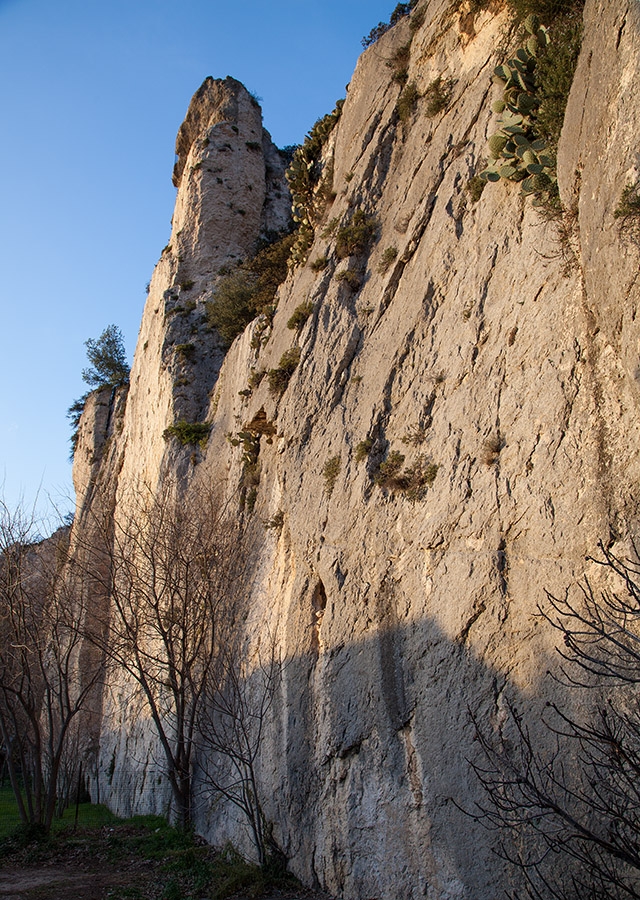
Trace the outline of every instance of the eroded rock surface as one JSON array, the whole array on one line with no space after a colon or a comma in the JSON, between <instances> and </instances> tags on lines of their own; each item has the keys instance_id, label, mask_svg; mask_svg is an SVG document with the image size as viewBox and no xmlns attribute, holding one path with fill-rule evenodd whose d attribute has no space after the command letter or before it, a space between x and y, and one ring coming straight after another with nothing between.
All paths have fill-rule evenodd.
<instances>
[{"instance_id":1,"label":"eroded rock surface","mask_svg":"<svg viewBox=\"0 0 640 900\"><path fill-rule=\"evenodd\" d=\"M138 481L153 485L165 470L179 479L190 503L210 484L222 484L230 503L238 502L243 450L227 440L258 417L274 424L276 435L260 437L260 477L250 521L254 574L243 645L252 660L267 636L274 636L285 665L258 762L268 819L295 875L344 898L492 898L504 889L504 871L491 853L492 837L459 810L479 798L468 761L477 752L470 708L496 729L504 728L507 699L526 711L534 729L544 701L560 688L544 675L554 664L555 635L535 613L547 590L558 594L595 566L584 559L603 541L638 536L637 246L621 233L613 213L624 185L637 176L638 10L622 0L587 1L584 42L560 146L559 173L562 198L577 213L571 252L511 183L490 184L474 204L465 186L484 165L497 91L490 76L510 38L508 12L474 11L435 0L412 39L407 79L423 96L403 123L395 107L402 89L387 65L412 35L406 19L362 54L324 160L334 162L333 191L308 261L327 256L326 267L299 266L282 285L270 339L262 343L251 325L225 355L215 335L203 327L202 308L222 265L250 253L262 231L285 224L288 204L281 159L262 131L259 108L237 81L204 82L178 135L177 198L172 238L155 271L139 337L120 445L123 461L117 480L116 515L126 515L126 489ZM170 800L151 726L124 679L112 686L102 720L99 771L100 797L118 812L166 811ZM196 828L213 841L249 848L242 822L228 807L203 801L197 808ZM378 467L393 451L404 455L403 470L431 464L432 477L423 499L373 480ZM336 237L358 209L376 221L376 237L369 252L338 258ZM300 361L281 399L269 392L268 378L249 391L251 370L271 370L294 344L301 349ZM213 424L204 453L162 439L165 428L180 417ZM438 77L452 90L447 108L428 116L424 94ZM311 301L314 313L297 333L286 325L296 306ZM324 464L337 457L335 484L329 491ZM93 425L86 421L81 435L90 445ZM188 358L175 347L188 342ZM355 452L369 438L369 452Z\"/></svg>"}]
</instances>

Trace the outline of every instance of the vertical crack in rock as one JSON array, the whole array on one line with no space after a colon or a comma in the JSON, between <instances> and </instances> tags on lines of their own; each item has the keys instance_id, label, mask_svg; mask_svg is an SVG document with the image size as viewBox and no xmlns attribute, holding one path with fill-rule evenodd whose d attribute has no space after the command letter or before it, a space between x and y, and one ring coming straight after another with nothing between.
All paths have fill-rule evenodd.
<instances>
[{"instance_id":1,"label":"vertical crack in rock","mask_svg":"<svg viewBox=\"0 0 640 900\"><path fill-rule=\"evenodd\" d=\"M348 900L410 898L421 892L436 900L470 897L487 900L504 892L505 871L491 853L491 839L448 800L473 803L479 798L467 767L476 750L467 710L476 708L499 734L507 734L505 700L513 701L537 736L539 703L563 701L562 686L543 675L555 665L555 633L531 618L545 589L559 596L584 574L584 560L601 539L620 540L640 534L638 427L638 247L624 241L612 213L636 164L633 138L640 130L636 15L625 0L586 1L582 50L557 154L560 195L577 205L581 268L565 275L553 232L513 183L488 184L474 205L463 191L486 147L492 91L490 75L507 23L507 11L487 7L458 29L458 8L430 5L413 37L409 76L421 93L443 72L456 77L454 103L435 120L421 104L395 144L392 126L398 91L385 64L410 38L408 16L361 56L328 156L335 150L336 196L327 201L327 220L344 228L357 206L377 218L377 239L366 254L337 262L334 240L317 234L308 264L290 270L265 342L254 323L226 349L203 317L223 273L254 252L259 240L288 222L290 204L281 156L264 131L258 105L235 79L207 80L196 94L178 136L175 181L178 187L172 234L151 281L126 405L111 412L91 400L79 434L77 529L85 529L101 494L119 522L130 515L126 494L141 483L153 490L166 472L191 503L215 484L235 515L243 455L226 440L248 425L278 429L261 448L260 486L253 507L241 513L252 536L274 527L268 540L255 536L245 597L247 617L236 616L249 667L271 636L285 665L256 761L267 815L292 873ZM165 812L170 799L156 736L122 673L113 675L92 728L92 794L122 812ZM216 845L230 840L246 855L252 851L241 822L214 799L194 824ZM284 395L274 397L266 374L296 345L303 351ZM209 428L206 446L184 445L164 432L180 418ZM374 476L391 451L403 458L397 489L381 491ZM407 496L402 479L420 457L429 481L423 497ZM335 493L327 503L323 465L336 456L341 462ZM295 335L286 325L295 308L312 300L313 314ZM337 266L364 278L351 294L334 278ZM322 275L310 265L326 252L331 257ZM491 437L507 440L484 454Z\"/></svg>"}]
</instances>

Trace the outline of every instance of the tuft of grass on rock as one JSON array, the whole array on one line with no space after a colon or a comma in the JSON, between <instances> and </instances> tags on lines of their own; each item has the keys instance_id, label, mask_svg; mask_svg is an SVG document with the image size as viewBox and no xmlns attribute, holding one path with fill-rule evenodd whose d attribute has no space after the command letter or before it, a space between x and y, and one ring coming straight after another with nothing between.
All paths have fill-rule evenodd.
<instances>
[{"instance_id":1,"label":"tuft of grass on rock","mask_svg":"<svg viewBox=\"0 0 640 900\"><path fill-rule=\"evenodd\" d=\"M341 460L339 455L337 455L328 459L323 467L322 474L325 481L325 492L329 498L332 494L341 468Z\"/></svg>"},{"instance_id":2,"label":"tuft of grass on rock","mask_svg":"<svg viewBox=\"0 0 640 900\"><path fill-rule=\"evenodd\" d=\"M284 353L280 359L278 367L272 369L267 372L270 393L276 397L281 397L284 393L294 372L298 365L300 360L301 352L300 348L296 346L291 348Z\"/></svg>"},{"instance_id":3,"label":"tuft of grass on rock","mask_svg":"<svg viewBox=\"0 0 640 900\"><path fill-rule=\"evenodd\" d=\"M420 95L416 84L412 81L405 86L396 103L396 109L400 122L406 124L409 120L415 111Z\"/></svg>"},{"instance_id":4,"label":"tuft of grass on rock","mask_svg":"<svg viewBox=\"0 0 640 900\"><path fill-rule=\"evenodd\" d=\"M377 226L375 219L367 214L359 208L353 215L349 224L337 230L336 254L340 260L350 256L361 255L367 252L376 234Z\"/></svg>"},{"instance_id":5,"label":"tuft of grass on rock","mask_svg":"<svg viewBox=\"0 0 640 900\"><path fill-rule=\"evenodd\" d=\"M368 437L358 443L355 449L354 456L355 461L358 465L366 459L367 459L373 446L373 438Z\"/></svg>"},{"instance_id":6,"label":"tuft of grass on rock","mask_svg":"<svg viewBox=\"0 0 640 900\"><path fill-rule=\"evenodd\" d=\"M310 301L305 301L297 306L287 323L287 329L300 331L313 312L313 303Z\"/></svg>"},{"instance_id":7,"label":"tuft of grass on rock","mask_svg":"<svg viewBox=\"0 0 640 900\"><path fill-rule=\"evenodd\" d=\"M447 108L451 100L452 91L450 82L439 76L433 80L427 88L424 94L425 106L425 112L427 116L434 117Z\"/></svg>"}]
</instances>

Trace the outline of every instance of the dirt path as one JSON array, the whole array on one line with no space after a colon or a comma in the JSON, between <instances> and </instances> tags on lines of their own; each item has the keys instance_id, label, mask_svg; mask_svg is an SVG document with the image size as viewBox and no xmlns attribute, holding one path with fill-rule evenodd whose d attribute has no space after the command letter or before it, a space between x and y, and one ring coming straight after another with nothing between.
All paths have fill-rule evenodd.
<instances>
[{"instance_id":1,"label":"dirt path","mask_svg":"<svg viewBox=\"0 0 640 900\"><path fill-rule=\"evenodd\" d=\"M5 900L107 900L107 898L144 898L145 879L141 873L96 870L80 869L70 866L46 866L37 868L8 869L0 870L0 899Z\"/></svg>"},{"instance_id":2,"label":"dirt path","mask_svg":"<svg viewBox=\"0 0 640 900\"><path fill-rule=\"evenodd\" d=\"M149 897L157 896L158 884L158 872L152 868L145 871L139 866L137 871L128 866L124 871L112 866L95 868L56 864L33 867L0 869L0 900L145 900ZM272 890L260 896L260 900L332 900L325 894L301 888L297 890ZM241 892L228 900L254 900L254 894Z\"/></svg>"},{"instance_id":3,"label":"dirt path","mask_svg":"<svg viewBox=\"0 0 640 900\"><path fill-rule=\"evenodd\" d=\"M0 850L0 900L158 900L171 897L193 900L204 900L219 892L230 900L324 900L331 900L326 895L306 889L291 878L265 879L258 869L245 863L236 853L221 853L208 846L202 839L177 832L159 818L149 822L132 820L99 827L53 833L46 842L5 844Z\"/></svg>"}]
</instances>

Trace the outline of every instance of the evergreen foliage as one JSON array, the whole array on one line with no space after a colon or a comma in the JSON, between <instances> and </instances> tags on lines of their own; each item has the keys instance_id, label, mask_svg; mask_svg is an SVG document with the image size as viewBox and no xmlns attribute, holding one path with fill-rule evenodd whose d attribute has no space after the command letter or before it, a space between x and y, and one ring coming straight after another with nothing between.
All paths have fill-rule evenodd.
<instances>
[{"instance_id":1,"label":"evergreen foliage","mask_svg":"<svg viewBox=\"0 0 640 900\"><path fill-rule=\"evenodd\" d=\"M212 425L205 422L196 422L192 423L182 419L165 429L163 436L165 441L174 436L183 446L190 445L198 446L201 450L205 448Z\"/></svg>"},{"instance_id":2,"label":"evergreen foliage","mask_svg":"<svg viewBox=\"0 0 640 900\"><path fill-rule=\"evenodd\" d=\"M115 387L128 383L130 368L127 362L123 336L121 331L117 326L112 324L107 327L97 339L88 339L85 343L88 359L91 366L82 370L82 379L94 389L105 386Z\"/></svg>"},{"instance_id":3,"label":"evergreen foliage","mask_svg":"<svg viewBox=\"0 0 640 900\"><path fill-rule=\"evenodd\" d=\"M91 366L82 370L82 380L96 390L103 387L116 387L128 384L130 368L127 362L123 336L118 326L112 324L107 327L97 339L88 339L85 343L87 350L87 357ZM72 403L66 414L70 420L72 429L70 457L72 460L77 446L79 425L90 390Z\"/></svg>"},{"instance_id":4,"label":"evergreen foliage","mask_svg":"<svg viewBox=\"0 0 640 900\"><path fill-rule=\"evenodd\" d=\"M376 220L367 215L362 209L355 211L349 224L338 230L336 244L336 253L339 259L343 259L347 257L366 253L375 237L377 229Z\"/></svg>"},{"instance_id":5,"label":"evergreen foliage","mask_svg":"<svg viewBox=\"0 0 640 900\"><path fill-rule=\"evenodd\" d=\"M287 328L294 330L300 330L311 315L313 311L313 303L310 301L305 301L297 306L287 323Z\"/></svg>"}]
</instances>

